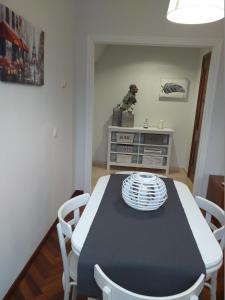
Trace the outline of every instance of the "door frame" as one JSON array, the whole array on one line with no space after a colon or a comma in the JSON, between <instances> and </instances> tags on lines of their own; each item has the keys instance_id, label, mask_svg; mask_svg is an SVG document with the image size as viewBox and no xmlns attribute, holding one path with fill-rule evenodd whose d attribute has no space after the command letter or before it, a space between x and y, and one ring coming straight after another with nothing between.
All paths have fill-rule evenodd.
<instances>
[{"instance_id":1,"label":"door frame","mask_svg":"<svg viewBox=\"0 0 225 300\"><path fill-rule=\"evenodd\" d=\"M202 119L199 121L199 114L200 116L202 111L202 118L203 118L204 107L205 103L205 99L203 100L202 96L204 91L206 92L208 82L208 75L207 73L207 79L203 81L203 68L204 70L206 64L208 65L207 70L209 74L209 72L212 53L211 51L208 52L202 56L201 67L200 81L199 84L197 102L195 113L194 128L193 127L192 140L190 154L189 159L188 170L187 174L190 179L192 182L194 181L196 165L195 158L197 159L197 157L195 154L195 150L197 155L198 155L198 150L199 146L197 144L197 149L193 148L195 147L195 141L197 130L196 126L197 122L200 122L198 125L199 135L199 141L200 139L201 130L202 124ZM203 91L203 87L205 84L206 82L206 89L204 90ZM194 163L192 160L193 157ZM194 168L194 172L193 170L192 168Z\"/></svg>"},{"instance_id":2,"label":"door frame","mask_svg":"<svg viewBox=\"0 0 225 300\"><path fill-rule=\"evenodd\" d=\"M85 119L86 123L85 136L85 150L84 177L84 187L85 191L91 191L92 161L93 120L94 102L94 64L95 44L122 45L130 45L171 47L202 48L210 48L212 52L206 95L199 146L195 175L193 186L193 194L199 194L204 195L207 185L204 174L204 168L206 161L207 152L205 150L208 144L214 101L215 101L216 87L223 41L220 39L195 39L173 38L166 37L132 36L120 36L98 35L89 35L87 39L86 66L86 86L85 105L86 109L85 113L86 115Z\"/></svg>"}]
</instances>

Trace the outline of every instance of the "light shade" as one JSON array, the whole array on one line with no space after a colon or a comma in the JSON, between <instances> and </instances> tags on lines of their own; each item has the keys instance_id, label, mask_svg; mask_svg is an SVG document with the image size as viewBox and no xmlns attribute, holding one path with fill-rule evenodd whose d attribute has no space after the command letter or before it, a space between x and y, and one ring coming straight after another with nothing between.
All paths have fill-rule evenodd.
<instances>
[{"instance_id":1,"label":"light shade","mask_svg":"<svg viewBox=\"0 0 225 300\"><path fill-rule=\"evenodd\" d=\"M170 0L167 15L168 20L176 23L187 24L200 24L213 22L224 18L224 0Z\"/></svg>"}]
</instances>

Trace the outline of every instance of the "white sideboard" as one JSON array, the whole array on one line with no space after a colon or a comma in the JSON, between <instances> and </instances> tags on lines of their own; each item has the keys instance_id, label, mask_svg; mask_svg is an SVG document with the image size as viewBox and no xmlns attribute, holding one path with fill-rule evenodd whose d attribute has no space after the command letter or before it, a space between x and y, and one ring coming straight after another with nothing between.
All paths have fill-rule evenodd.
<instances>
[{"instance_id":1,"label":"white sideboard","mask_svg":"<svg viewBox=\"0 0 225 300\"><path fill-rule=\"evenodd\" d=\"M142 127L124 127L108 126L108 142L107 165L107 169L109 170L111 166L121 166L143 168L160 169L165 170L167 175L169 173L170 159L171 153L172 139L174 130L170 128L159 129L151 127L146 129Z\"/></svg>"}]
</instances>

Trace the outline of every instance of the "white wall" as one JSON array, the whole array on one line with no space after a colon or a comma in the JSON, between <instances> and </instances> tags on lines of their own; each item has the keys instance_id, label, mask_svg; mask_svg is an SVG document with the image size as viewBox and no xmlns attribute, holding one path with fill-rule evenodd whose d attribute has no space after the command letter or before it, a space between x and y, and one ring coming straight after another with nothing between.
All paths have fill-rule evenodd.
<instances>
[{"instance_id":1,"label":"white wall","mask_svg":"<svg viewBox=\"0 0 225 300\"><path fill-rule=\"evenodd\" d=\"M212 120L210 130L210 134L208 142L206 161L204 173L203 184L203 188L206 194L207 187L209 175L224 175L225 173L224 167L225 167L225 118L224 116L225 112L225 104L224 97L225 99L224 86L224 48L221 54L221 60L223 61L220 65L220 70L219 70L217 86L216 91L216 97L213 109Z\"/></svg>"},{"instance_id":2,"label":"white wall","mask_svg":"<svg viewBox=\"0 0 225 300\"><path fill-rule=\"evenodd\" d=\"M1 300L30 257L56 218L57 210L61 203L71 196L73 183L72 177L73 169L73 113L74 109L73 104L74 64L73 33L71 9L72 1L50 0L41 1L29 0L2 0L1 2L23 16L32 23L45 31L45 85L41 87L4 83L0 83L0 137L1 141L0 154L0 201L1 205L0 214L0 239L1 243L0 252L0 298ZM65 80L69 83L65 90L60 87L61 80ZM52 137L54 127L58 130L57 138Z\"/></svg>"},{"instance_id":3,"label":"white wall","mask_svg":"<svg viewBox=\"0 0 225 300\"><path fill-rule=\"evenodd\" d=\"M76 126L75 128L76 132L75 143L76 147L75 156L75 179L76 187L82 189L88 189L90 185L90 178L87 170L91 168L91 157L87 157L87 152L91 147L91 140L86 139L87 125L92 117L89 115L87 107L92 105L91 100L88 104L87 97L87 72L86 74L88 60L87 45L88 36L93 35L102 36L116 40L119 37L143 37L151 42L151 38L155 36L188 41L190 39L195 39L203 45L205 40L209 38L223 38L223 21L205 25L192 25L190 26L177 24L167 21L166 16L169 0L96 0L75 0L74 7L76 27L78 31L76 38L76 68L77 72L76 91Z\"/></svg>"},{"instance_id":4,"label":"white wall","mask_svg":"<svg viewBox=\"0 0 225 300\"><path fill-rule=\"evenodd\" d=\"M143 126L145 118L148 118L152 127L157 127L159 120L164 120L165 126L175 129L173 147L171 161L171 166L188 169L189 158L193 129L198 90L199 86L200 53L199 49L184 48L135 46L108 46L101 60L96 63L95 68L95 92L94 115L93 156L94 161L106 162L107 154L107 125L111 124L112 108L118 104L126 94L131 83L136 83L139 89L136 97L138 101L134 108L135 122L135 126ZM189 89L188 98L174 101L164 100L159 101L160 78L187 78L189 81ZM183 113L185 110L185 119Z\"/></svg>"},{"instance_id":5,"label":"white wall","mask_svg":"<svg viewBox=\"0 0 225 300\"><path fill-rule=\"evenodd\" d=\"M102 44L99 44L95 46L95 63L99 61L104 54L104 53L107 48L107 46Z\"/></svg>"}]
</instances>

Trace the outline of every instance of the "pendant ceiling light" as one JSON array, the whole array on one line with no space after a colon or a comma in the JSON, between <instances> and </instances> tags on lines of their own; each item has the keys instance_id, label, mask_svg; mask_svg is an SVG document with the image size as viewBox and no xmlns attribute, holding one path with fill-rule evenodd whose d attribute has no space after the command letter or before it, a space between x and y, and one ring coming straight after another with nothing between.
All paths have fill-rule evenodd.
<instances>
[{"instance_id":1,"label":"pendant ceiling light","mask_svg":"<svg viewBox=\"0 0 225 300\"><path fill-rule=\"evenodd\" d=\"M171 0L168 8L167 17L168 20L176 23L187 24L200 24L213 22L224 18L224 0Z\"/></svg>"}]
</instances>

